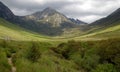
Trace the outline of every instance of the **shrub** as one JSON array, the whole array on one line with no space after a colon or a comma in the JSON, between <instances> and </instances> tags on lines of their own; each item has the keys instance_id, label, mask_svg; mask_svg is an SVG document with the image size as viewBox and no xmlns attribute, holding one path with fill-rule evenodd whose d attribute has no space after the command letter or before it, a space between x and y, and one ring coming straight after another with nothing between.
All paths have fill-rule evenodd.
<instances>
[{"instance_id":1,"label":"shrub","mask_svg":"<svg viewBox=\"0 0 120 72\"><path fill-rule=\"evenodd\" d=\"M115 67L113 66L115 65L109 64L99 64L96 68L91 71L92 72L117 72Z\"/></svg>"},{"instance_id":2,"label":"shrub","mask_svg":"<svg viewBox=\"0 0 120 72\"><path fill-rule=\"evenodd\" d=\"M39 47L37 43L33 42L32 45L32 46L29 51L28 55L28 59L32 61L33 62L35 62L40 58L41 54L39 50Z\"/></svg>"},{"instance_id":3,"label":"shrub","mask_svg":"<svg viewBox=\"0 0 120 72\"><path fill-rule=\"evenodd\" d=\"M89 71L94 68L99 64L99 60L100 58L97 54L95 49L93 48L90 49L85 52L85 55L78 64L80 64L78 65L85 69Z\"/></svg>"},{"instance_id":4,"label":"shrub","mask_svg":"<svg viewBox=\"0 0 120 72\"><path fill-rule=\"evenodd\" d=\"M101 63L109 62L107 63L109 63L117 65L120 65L120 60L119 62L120 58L120 41L118 40L104 40L106 41L102 41L98 43L96 48L98 48L98 53L101 58L100 57Z\"/></svg>"}]
</instances>

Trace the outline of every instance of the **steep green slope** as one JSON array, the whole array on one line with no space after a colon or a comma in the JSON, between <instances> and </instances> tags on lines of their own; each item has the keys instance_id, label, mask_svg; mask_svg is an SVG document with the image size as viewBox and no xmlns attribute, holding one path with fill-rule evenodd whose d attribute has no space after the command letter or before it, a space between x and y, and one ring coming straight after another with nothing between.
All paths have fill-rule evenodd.
<instances>
[{"instance_id":1,"label":"steep green slope","mask_svg":"<svg viewBox=\"0 0 120 72\"><path fill-rule=\"evenodd\" d=\"M95 35L93 36L96 37L94 36L99 37L120 37L120 25L115 25L117 26L110 27L99 32Z\"/></svg>"},{"instance_id":2,"label":"steep green slope","mask_svg":"<svg viewBox=\"0 0 120 72\"><path fill-rule=\"evenodd\" d=\"M90 26L88 26L89 28L86 35L82 36L88 38L90 37L93 37L93 39L98 38L104 38L119 37L120 35L120 8L118 9L106 17L98 20L88 25Z\"/></svg>"},{"instance_id":3,"label":"steep green slope","mask_svg":"<svg viewBox=\"0 0 120 72\"><path fill-rule=\"evenodd\" d=\"M93 32L79 37L74 38L77 39L92 39L90 40L99 39L111 38L115 38L118 37L116 38L120 37L120 24L117 24L117 25L106 28L101 29L93 31Z\"/></svg>"},{"instance_id":4,"label":"steep green slope","mask_svg":"<svg viewBox=\"0 0 120 72\"><path fill-rule=\"evenodd\" d=\"M36 33L32 32L29 31L19 27L1 18L0 19L0 38L3 39L3 38L6 39L19 40L39 40L41 41L46 40L50 40L48 38L50 37L40 35Z\"/></svg>"}]
</instances>

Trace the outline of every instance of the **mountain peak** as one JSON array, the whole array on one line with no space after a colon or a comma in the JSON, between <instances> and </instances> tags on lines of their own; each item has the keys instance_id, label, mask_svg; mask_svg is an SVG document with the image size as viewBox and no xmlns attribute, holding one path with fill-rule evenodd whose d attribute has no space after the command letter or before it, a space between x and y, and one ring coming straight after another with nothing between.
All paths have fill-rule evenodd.
<instances>
[{"instance_id":1,"label":"mountain peak","mask_svg":"<svg viewBox=\"0 0 120 72\"><path fill-rule=\"evenodd\" d=\"M48 7L43 10L54 10L54 11L56 10L51 7Z\"/></svg>"},{"instance_id":2,"label":"mountain peak","mask_svg":"<svg viewBox=\"0 0 120 72\"><path fill-rule=\"evenodd\" d=\"M56 13L58 13L56 10L50 7L48 7L46 8L41 12L49 15Z\"/></svg>"},{"instance_id":3,"label":"mountain peak","mask_svg":"<svg viewBox=\"0 0 120 72\"><path fill-rule=\"evenodd\" d=\"M43 10L44 11L34 13L33 15L35 19L39 20L47 17L50 16L51 16L55 14L59 14L57 13L61 14L54 9L50 7L48 7ZM31 16L30 15L30 17L31 17Z\"/></svg>"}]
</instances>

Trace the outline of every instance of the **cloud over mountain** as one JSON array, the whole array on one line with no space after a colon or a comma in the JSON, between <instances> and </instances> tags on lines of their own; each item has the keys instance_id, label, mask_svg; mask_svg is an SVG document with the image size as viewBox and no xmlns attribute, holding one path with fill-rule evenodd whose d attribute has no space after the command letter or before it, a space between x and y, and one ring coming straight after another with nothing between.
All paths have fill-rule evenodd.
<instances>
[{"instance_id":1,"label":"cloud over mountain","mask_svg":"<svg viewBox=\"0 0 120 72\"><path fill-rule=\"evenodd\" d=\"M44 9L47 7L51 7L63 13L64 15L65 13L68 17L72 17L77 18L84 21L88 22L92 22L100 18L104 17L108 15L114 11L118 8L120 7L120 0L0 0L1 1L7 5L16 15L22 15L20 16L30 14L34 12L43 10Z\"/></svg>"}]
</instances>

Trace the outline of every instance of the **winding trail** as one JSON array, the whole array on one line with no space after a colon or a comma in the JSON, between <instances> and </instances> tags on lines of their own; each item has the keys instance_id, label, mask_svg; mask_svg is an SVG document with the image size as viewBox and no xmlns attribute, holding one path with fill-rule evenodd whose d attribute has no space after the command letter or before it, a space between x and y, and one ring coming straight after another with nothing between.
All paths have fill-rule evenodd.
<instances>
[{"instance_id":1,"label":"winding trail","mask_svg":"<svg viewBox=\"0 0 120 72\"><path fill-rule=\"evenodd\" d=\"M8 63L10 64L11 68L11 72L16 72L16 68L13 63L12 61L13 57L15 54L14 52L10 58L8 58Z\"/></svg>"}]
</instances>

